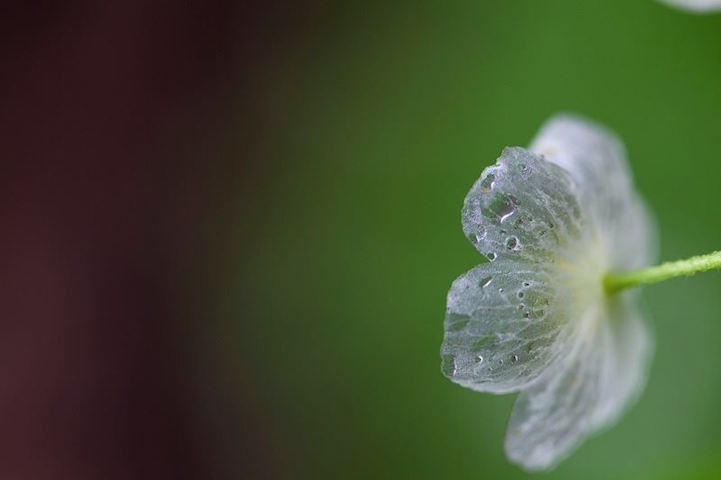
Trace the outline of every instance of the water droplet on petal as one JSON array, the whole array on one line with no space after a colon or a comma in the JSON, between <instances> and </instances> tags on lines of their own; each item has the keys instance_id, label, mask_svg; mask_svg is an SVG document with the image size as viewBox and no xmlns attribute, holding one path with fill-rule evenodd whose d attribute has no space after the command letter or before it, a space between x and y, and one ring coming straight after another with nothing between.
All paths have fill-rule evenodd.
<instances>
[{"instance_id":1,"label":"water droplet on petal","mask_svg":"<svg viewBox=\"0 0 721 480\"><path fill-rule=\"evenodd\" d=\"M508 250L512 250L516 248L518 245L518 239L514 236L510 236L506 241L506 247Z\"/></svg>"},{"instance_id":2,"label":"water droplet on petal","mask_svg":"<svg viewBox=\"0 0 721 480\"><path fill-rule=\"evenodd\" d=\"M503 293L504 289L503 288L499 288L498 291L499 293Z\"/></svg>"},{"instance_id":3,"label":"water droplet on petal","mask_svg":"<svg viewBox=\"0 0 721 480\"><path fill-rule=\"evenodd\" d=\"M493 252L490 252L486 254L486 258L487 257L489 261L491 261L495 260L496 256L497 255Z\"/></svg>"},{"instance_id":4,"label":"water droplet on petal","mask_svg":"<svg viewBox=\"0 0 721 480\"><path fill-rule=\"evenodd\" d=\"M515 211L515 207L511 207L507 212L502 214L500 218L500 222L502 223L512 215Z\"/></svg>"},{"instance_id":5,"label":"water droplet on petal","mask_svg":"<svg viewBox=\"0 0 721 480\"><path fill-rule=\"evenodd\" d=\"M492 281L492 277L488 276L481 279L479 283L482 288L484 288L488 286Z\"/></svg>"},{"instance_id":6,"label":"water droplet on petal","mask_svg":"<svg viewBox=\"0 0 721 480\"><path fill-rule=\"evenodd\" d=\"M492 174L488 174L481 182L480 188L482 193L486 193L493 189L494 185L495 176Z\"/></svg>"},{"instance_id":7,"label":"water droplet on petal","mask_svg":"<svg viewBox=\"0 0 721 480\"><path fill-rule=\"evenodd\" d=\"M519 291L517 295L519 299L522 299L524 297L524 293L523 291Z\"/></svg>"},{"instance_id":8,"label":"water droplet on petal","mask_svg":"<svg viewBox=\"0 0 721 480\"><path fill-rule=\"evenodd\" d=\"M523 281L523 285L524 287L528 287L530 286L530 282L526 282L528 281L524 282Z\"/></svg>"},{"instance_id":9,"label":"water droplet on petal","mask_svg":"<svg viewBox=\"0 0 721 480\"><path fill-rule=\"evenodd\" d=\"M483 357L480 355L478 355L475 360L476 360L477 363L481 364L483 361Z\"/></svg>"},{"instance_id":10,"label":"water droplet on petal","mask_svg":"<svg viewBox=\"0 0 721 480\"><path fill-rule=\"evenodd\" d=\"M517 362L519 358L518 355L514 355L511 357L511 361L514 363L516 363Z\"/></svg>"},{"instance_id":11,"label":"water droplet on petal","mask_svg":"<svg viewBox=\"0 0 721 480\"><path fill-rule=\"evenodd\" d=\"M482 214L493 221L498 220L502 223L512 215L516 210L516 204L517 200L512 196L501 193L497 193L487 202L486 206L482 208Z\"/></svg>"}]
</instances>

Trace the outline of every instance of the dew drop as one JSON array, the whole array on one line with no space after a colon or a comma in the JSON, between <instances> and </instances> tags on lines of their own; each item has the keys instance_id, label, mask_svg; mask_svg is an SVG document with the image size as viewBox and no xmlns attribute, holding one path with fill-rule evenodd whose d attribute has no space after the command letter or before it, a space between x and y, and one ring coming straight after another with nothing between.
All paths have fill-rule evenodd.
<instances>
[{"instance_id":1,"label":"dew drop","mask_svg":"<svg viewBox=\"0 0 721 480\"><path fill-rule=\"evenodd\" d=\"M488 276L481 279L479 283L482 288L484 288L488 286L492 281L492 277Z\"/></svg>"},{"instance_id":2,"label":"dew drop","mask_svg":"<svg viewBox=\"0 0 721 480\"><path fill-rule=\"evenodd\" d=\"M518 305L518 308L519 310L523 310L525 308L525 304L522 303Z\"/></svg>"},{"instance_id":3,"label":"dew drop","mask_svg":"<svg viewBox=\"0 0 721 480\"><path fill-rule=\"evenodd\" d=\"M498 291L499 293L503 293L504 289L503 288L499 288Z\"/></svg>"},{"instance_id":4,"label":"dew drop","mask_svg":"<svg viewBox=\"0 0 721 480\"><path fill-rule=\"evenodd\" d=\"M519 358L517 354L516 356L515 354L511 357L511 361L514 363L516 363L517 362Z\"/></svg>"},{"instance_id":5,"label":"dew drop","mask_svg":"<svg viewBox=\"0 0 721 480\"><path fill-rule=\"evenodd\" d=\"M471 243L476 244L479 242L479 239L477 235L473 233L471 233L466 236Z\"/></svg>"},{"instance_id":6,"label":"dew drop","mask_svg":"<svg viewBox=\"0 0 721 480\"><path fill-rule=\"evenodd\" d=\"M499 359L498 363L501 365L505 364L504 363L503 359Z\"/></svg>"},{"instance_id":7,"label":"dew drop","mask_svg":"<svg viewBox=\"0 0 721 480\"><path fill-rule=\"evenodd\" d=\"M515 207L511 206L510 204L510 208L500 215L500 222L502 223L507 219L515 212Z\"/></svg>"},{"instance_id":8,"label":"dew drop","mask_svg":"<svg viewBox=\"0 0 721 480\"><path fill-rule=\"evenodd\" d=\"M481 211L484 216L495 222L498 221L503 222L511 216L516 210L517 200L511 195L507 195L503 193L497 193L488 200L485 206L481 208Z\"/></svg>"},{"instance_id":9,"label":"dew drop","mask_svg":"<svg viewBox=\"0 0 721 480\"><path fill-rule=\"evenodd\" d=\"M549 222L548 225L550 229L554 229L555 228L555 224L553 222Z\"/></svg>"},{"instance_id":10,"label":"dew drop","mask_svg":"<svg viewBox=\"0 0 721 480\"><path fill-rule=\"evenodd\" d=\"M526 313L525 311L523 317L527 319L530 318L530 314L527 310Z\"/></svg>"},{"instance_id":11,"label":"dew drop","mask_svg":"<svg viewBox=\"0 0 721 480\"><path fill-rule=\"evenodd\" d=\"M489 261L494 261L496 258L496 254L494 252L490 252L485 256L487 257Z\"/></svg>"},{"instance_id":12,"label":"dew drop","mask_svg":"<svg viewBox=\"0 0 721 480\"><path fill-rule=\"evenodd\" d=\"M523 291L519 291L517 295L519 299L522 299L524 297L524 293Z\"/></svg>"},{"instance_id":13,"label":"dew drop","mask_svg":"<svg viewBox=\"0 0 721 480\"><path fill-rule=\"evenodd\" d=\"M442 360L441 369L443 374L447 376L454 376L456 372L456 364L454 355L447 354L442 356Z\"/></svg>"},{"instance_id":14,"label":"dew drop","mask_svg":"<svg viewBox=\"0 0 721 480\"><path fill-rule=\"evenodd\" d=\"M478 355L475 360L478 364L481 364L483 361L484 360L482 356L480 355Z\"/></svg>"},{"instance_id":15,"label":"dew drop","mask_svg":"<svg viewBox=\"0 0 721 480\"><path fill-rule=\"evenodd\" d=\"M493 189L494 185L495 176L492 174L488 174L481 182L480 188L482 193L486 193Z\"/></svg>"},{"instance_id":16,"label":"dew drop","mask_svg":"<svg viewBox=\"0 0 721 480\"><path fill-rule=\"evenodd\" d=\"M526 282L528 281L524 282L523 281L523 285L524 287L528 287L530 286L530 282Z\"/></svg>"},{"instance_id":17,"label":"dew drop","mask_svg":"<svg viewBox=\"0 0 721 480\"><path fill-rule=\"evenodd\" d=\"M518 240L516 237L512 236L506 240L506 249L511 250L515 249L518 245Z\"/></svg>"}]
</instances>

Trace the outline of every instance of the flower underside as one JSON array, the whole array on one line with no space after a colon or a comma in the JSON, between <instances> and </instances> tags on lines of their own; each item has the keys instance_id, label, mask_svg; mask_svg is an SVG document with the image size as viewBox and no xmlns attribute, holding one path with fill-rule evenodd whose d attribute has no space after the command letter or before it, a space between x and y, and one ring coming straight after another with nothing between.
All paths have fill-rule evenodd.
<instances>
[{"instance_id":1,"label":"flower underside","mask_svg":"<svg viewBox=\"0 0 721 480\"><path fill-rule=\"evenodd\" d=\"M465 199L462 215L463 230L471 242L487 260L455 280L448 294L444 338L441 350L443 373L454 382L475 390L494 393L521 392L514 407L506 438L506 452L511 460L530 470L548 468L569 453L585 436L612 422L635 397L643 386L651 345L649 334L636 306L633 291L611 296L604 291L603 280L606 272L631 270L646 265L654 257L655 234L643 203L635 192L620 142L606 130L576 117L560 116L547 122L530 148L506 148L494 166L486 168Z\"/></svg>"}]
</instances>

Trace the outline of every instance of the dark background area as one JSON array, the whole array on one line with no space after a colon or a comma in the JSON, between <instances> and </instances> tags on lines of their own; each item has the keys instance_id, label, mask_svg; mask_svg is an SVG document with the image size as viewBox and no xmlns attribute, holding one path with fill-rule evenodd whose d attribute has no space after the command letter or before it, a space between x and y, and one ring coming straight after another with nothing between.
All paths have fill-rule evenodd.
<instances>
[{"instance_id":1,"label":"dark background area","mask_svg":"<svg viewBox=\"0 0 721 480\"><path fill-rule=\"evenodd\" d=\"M543 121L557 111L575 111L609 125L625 140L638 186L658 218L663 260L719 249L718 177L721 172L721 16L686 15L650 0L589 2L550 0L451 2L144 2L10 2L0 8L0 253L0 478L526 478L502 453L503 437L514 396L479 395L452 384L439 375L439 356L445 295L452 279L481 261L460 230L460 209L466 190L506 145L526 145ZM657 336L657 353L646 392L617 426L589 440L546 478L716 478L721 470L720 356L721 276L711 273L650 288L643 296Z\"/></svg>"}]
</instances>

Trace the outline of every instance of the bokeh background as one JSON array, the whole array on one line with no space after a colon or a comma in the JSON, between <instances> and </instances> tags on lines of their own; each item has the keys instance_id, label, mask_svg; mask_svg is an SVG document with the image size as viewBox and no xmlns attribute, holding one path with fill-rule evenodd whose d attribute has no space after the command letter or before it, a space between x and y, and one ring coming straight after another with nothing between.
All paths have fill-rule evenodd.
<instances>
[{"instance_id":1,"label":"bokeh background","mask_svg":"<svg viewBox=\"0 0 721 480\"><path fill-rule=\"evenodd\" d=\"M480 395L452 384L439 373L439 352L446 291L454 278L481 261L460 230L460 206L469 187L506 145L526 145L544 120L557 111L577 112L610 126L625 140L638 187L657 215L663 260L716 250L721 242L718 178L721 174L721 15L691 16L649 0L414 2L165 2L161 1L69 2L49 1L3 5L0 17L0 139L0 313L0 478L220 478L529 478L506 460L501 446L514 396ZM658 344L648 386L636 406L614 427L592 438L555 470L535 477L554 479L720 478L721 474L721 274L709 273L648 288L643 294Z\"/></svg>"}]
</instances>

